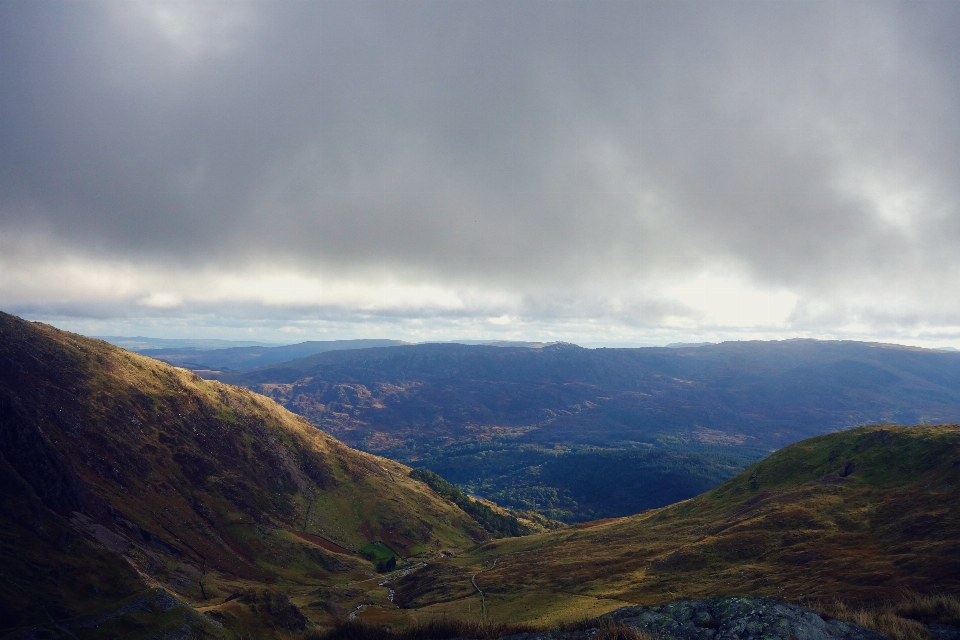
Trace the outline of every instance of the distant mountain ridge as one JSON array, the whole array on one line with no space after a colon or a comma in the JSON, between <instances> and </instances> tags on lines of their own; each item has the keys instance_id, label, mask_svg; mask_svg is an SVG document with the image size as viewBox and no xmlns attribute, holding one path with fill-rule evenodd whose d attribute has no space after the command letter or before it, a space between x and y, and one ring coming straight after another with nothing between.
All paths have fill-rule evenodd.
<instances>
[{"instance_id":1,"label":"distant mountain ridge","mask_svg":"<svg viewBox=\"0 0 960 640\"><path fill-rule=\"evenodd\" d=\"M224 349L228 348L254 346L267 347L283 345L259 341L248 341L217 339L189 338L157 338L142 336L90 336L130 351L139 352L149 349L202 350Z\"/></svg>"},{"instance_id":2,"label":"distant mountain ridge","mask_svg":"<svg viewBox=\"0 0 960 640\"><path fill-rule=\"evenodd\" d=\"M817 434L867 423L934 423L960 420L960 353L848 341L791 340L768 342L732 342L692 347L620 349L585 349L569 344L554 344L537 349L449 344L426 344L387 348L329 352L253 370L219 375L217 379L261 390L330 432L343 432L356 445L380 432L401 438L413 426L455 439L469 426L493 425L524 428L526 441L604 443L619 440L648 441L659 433L670 435L690 433L709 439L709 432L774 448Z\"/></svg>"},{"instance_id":3,"label":"distant mountain ridge","mask_svg":"<svg viewBox=\"0 0 960 640\"><path fill-rule=\"evenodd\" d=\"M274 344L252 341L246 342L242 341L207 339L164 339L144 337L104 336L93 336L125 349L178 366L194 370L210 371L227 370L246 370L302 358L329 351L374 348L415 344L406 341L386 339L360 339L309 341L293 344ZM490 340L465 340L459 341L428 342L423 344L459 344L538 349L555 343Z\"/></svg>"},{"instance_id":4,"label":"distant mountain ridge","mask_svg":"<svg viewBox=\"0 0 960 640\"><path fill-rule=\"evenodd\" d=\"M183 349L179 348L147 349L137 350L143 355L155 358L173 365L196 370L227 370L250 369L302 358L329 351L361 349L405 345L410 343L398 340L374 339L311 341L281 346L242 346L218 349Z\"/></svg>"},{"instance_id":5,"label":"distant mountain ridge","mask_svg":"<svg viewBox=\"0 0 960 640\"><path fill-rule=\"evenodd\" d=\"M568 521L621 516L688 498L719 484L770 451L805 438L863 424L960 422L960 353L848 341L802 340L739 342L670 348L588 349L561 343L535 349L453 344L428 344L334 352L216 377L264 393L350 445L439 473L446 479L507 506L540 510L544 515Z\"/></svg>"}]
</instances>

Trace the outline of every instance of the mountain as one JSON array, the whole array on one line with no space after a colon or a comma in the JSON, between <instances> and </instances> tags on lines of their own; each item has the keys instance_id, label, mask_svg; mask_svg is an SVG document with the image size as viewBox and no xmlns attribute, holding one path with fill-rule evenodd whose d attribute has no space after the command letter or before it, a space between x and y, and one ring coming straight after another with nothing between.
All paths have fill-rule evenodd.
<instances>
[{"instance_id":1,"label":"mountain","mask_svg":"<svg viewBox=\"0 0 960 640\"><path fill-rule=\"evenodd\" d=\"M410 475L410 468L348 447L268 399L104 343L0 313L0 630L42 625L46 637L134 637L185 624L199 634L228 634L240 627L259 637L271 637L276 628L292 635L310 628L310 620L327 620L381 592L374 568L377 563L410 567L441 552L456 552L491 537L473 518Z\"/></svg>"},{"instance_id":2,"label":"mountain","mask_svg":"<svg viewBox=\"0 0 960 640\"><path fill-rule=\"evenodd\" d=\"M431 344L331 352L242 372L227 373L215 377L266 394L352 446L416 466L424 466L471 491L513 508L536 509L549 516L572 522L601 517L617 517L692 497L717 485L775 449L808 437L864 424L960 421L960 353L845 341L790 340L775 342L739 342L671 348L587 349L568 344L547 345L537 349L451 344Z\"/></svg>"},{"instance_id":3,"label":"mountain","mask_svg":"<svg viewBox=\"0 0 960 640\"><path fill-rule=\"evenodd\" d=\"M281 346L280 343L273 344L256 341L244 341L217 339L197 339L193 338L179 339L169 339L140 336L91 336L130 351L139 352L146 350L178 350L195 351L224 349L236 347L244 347L255 346L262 347Z\"/></svg>"},{"instance_id":4,"label":"mountain","mask_svg":"<svg viewBox=\"0 0 960 640\"><path fill-rule=\"evenodd\" d=\"M157 348L135 349L138 353L181 367L197 370L237 370L250 369L301 358L330 351L360 349L403 345L408 343L396 340L362 339L356 340L311 341L296 344L280 346L238 346L227 348L209 349L187 348Z\"/></svg>"},{"instance_id":5,"label":"mountain","mask_svg":"<svg viewBox=\"0 0 960 640\"><path fill-rule=\"evenodd\" d=\"M308 638L314 626L353 614L378 626L458 618L545 624L574 621L628 605L656 604L675 599L747 594L800 602L839 596L845 602L881 602L904 590L957 593L960 581L960 425L874 426L822 435L783 448L713 490L665 508L518 537L495 539L482 526L511 531L510 515L488 503L471 504L462 492L433 474L353 450L268 399L94 340L0 313L0 638L203 637ZM579 456L577 478L608 475L614 466L584 450L560 456Z\"/></svg>"},{"instance_id":6,"label":"mountain","mask_svg":"<svg viewBox=\"0 0 960 640\"><path fill-rule=\"evenodd\" d=\"M523 431L525 441L548 443L581 442L602 445L616 440L651 441L658 435L690 434L692 440L752 443L774 448L826 431L875 422L907 423L960 419L960 353L866 343L805 340L775 342L735 342L684 348L586 349L565 343L535 349L449 344L430 344L331 352L248 371L218 376L220 380L262 389L330 431L348 433L354 442L374 439L380 434L400 439L424 428L442 438L459 438L478 428L499 426L513 433Z\"/></svg>"},{"instance_id":7,"label":"mountain","mask_svg":"<svg viewBox=\"0 0 960 640\"><path fill-rule=\"evenodd\" d=\"M488 620L549 623L578 620L629 604L658 604L676 599L736 595L766 596L796 602L880 603L897 600L905 589L925 593L958 593L960 589L960 425L902 427L885 425L860 428L812 438L782 449L717 488L691 500L625 518L594 522L535 536L488 542L460 556L434 564L397 582L397 598L406 615L421 618L430 615L478 615L482 590Z\"/></svg>"}]
</instances>

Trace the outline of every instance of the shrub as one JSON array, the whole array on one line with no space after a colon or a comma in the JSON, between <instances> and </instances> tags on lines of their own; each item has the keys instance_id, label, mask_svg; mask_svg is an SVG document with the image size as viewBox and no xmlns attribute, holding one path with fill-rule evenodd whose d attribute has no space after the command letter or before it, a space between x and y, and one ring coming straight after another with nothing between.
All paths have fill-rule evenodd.
<instances>
[{"instance_id":1,"label":"shrub","mask_svg":"<svg viewBox=\"0 0 960 640\"><path fill-rule=\"evenodd\" d=\"M599 631L594 635L592 640L654 640L653 636L643 631L636 629L621 621L610 618L601 618Z\"/></svg>"},{"instance_id":2,"label":"shrub","mask_svg":"<svg viewBox=\"0 0 960 640\"><path fill-rule=\"evenodd\" d=\"M386 573L392 571L396 568L397 564L397 560L395 556L391 556L389 559L378 561L376 565L376 570L380 573Z\"/></svg>"},{"instance_id":3,"label":"shrub","mask_svg":"<svg viewBox=\"0 0 960 640\"><path fill-rule=\"evenodd\" d=\"M495 511L487 505L466 495L462 490L428 469L415 469L410 472L410 477L425 483L435 492L442 497L452 502L469 515L489 533L496 538L522 536L531 534L530 529L513 516L502 514Z\"/></svg>"}]
</instances>

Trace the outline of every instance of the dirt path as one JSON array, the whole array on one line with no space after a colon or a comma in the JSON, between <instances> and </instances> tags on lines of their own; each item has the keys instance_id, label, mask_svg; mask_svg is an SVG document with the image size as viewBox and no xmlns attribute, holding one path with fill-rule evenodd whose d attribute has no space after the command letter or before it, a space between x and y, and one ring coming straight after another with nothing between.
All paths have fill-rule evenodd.
<instances>
[{"instance_id":1,"label":"dirt path","mask_svg":"<svg viewBox=\"0 0 960 640\"><path fill-rule=\"evenodd\" d=\"M475 580L476 576L485 571L482 569L471 576L471 582L481 596L481 619L484 623L486 620L486 614L485 597L483 591L480 589ZM493 562L489 570L493 570L496 566L499 556Z\"/></svg>"}]
</instances>

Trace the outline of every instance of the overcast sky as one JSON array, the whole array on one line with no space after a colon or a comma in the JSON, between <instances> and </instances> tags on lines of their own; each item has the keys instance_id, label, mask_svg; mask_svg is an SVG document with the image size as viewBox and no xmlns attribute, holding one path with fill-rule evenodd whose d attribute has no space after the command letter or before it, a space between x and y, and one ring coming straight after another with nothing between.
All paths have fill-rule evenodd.
<instances>
[{"instance_id":1,"label":"overcast sky","mask_svg":"<svg viewBox=\"0 0 960 640\"><path fill-rule=\"evenodd\" d=\"M878 340L932 346L960 343L960 2L705 2L413 1L369 2L58 2L0 1L0 309L83 333L280 340L374 337L411 339L492 338L627 344L800 336Z\"/></svg>"}]
</instances>

